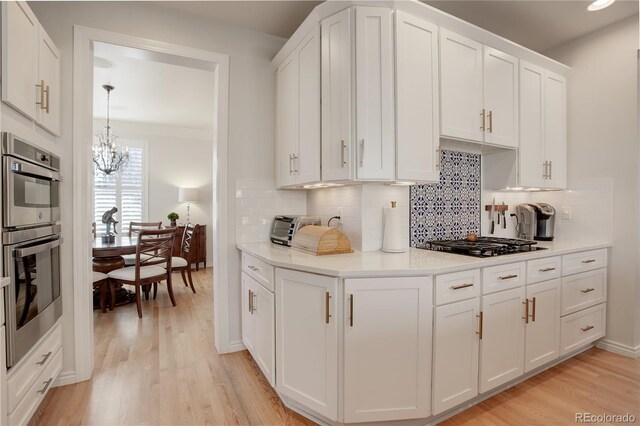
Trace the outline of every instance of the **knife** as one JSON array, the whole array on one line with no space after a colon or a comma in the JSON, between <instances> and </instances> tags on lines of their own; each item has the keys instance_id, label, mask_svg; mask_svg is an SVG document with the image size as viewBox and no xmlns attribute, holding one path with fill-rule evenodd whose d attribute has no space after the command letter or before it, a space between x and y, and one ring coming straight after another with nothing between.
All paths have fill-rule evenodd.
<instances>
[{"instance_id":1,"label":"knife","mask_svg":"<svg viewBox=\"0 0 640 426\"><path fill-rule=\"evenodd\" d=\"M506 229L506 209L505 204L506 203L502 202L502 207L503 207L502 211L503 221L503 229Z\"/></svg>"},{"instance_id":2,"label":"knife","mask_svg":"<svg viewBox=\"0 0 640 426\"><path fill-rule=\"evenodd\" d=\"M495 199L494 197L492 203L491 207L490 212L491 221L490 232L493 236L494 233L495 227L494 215L495 207Z\"/></svg>"}]
</instances>

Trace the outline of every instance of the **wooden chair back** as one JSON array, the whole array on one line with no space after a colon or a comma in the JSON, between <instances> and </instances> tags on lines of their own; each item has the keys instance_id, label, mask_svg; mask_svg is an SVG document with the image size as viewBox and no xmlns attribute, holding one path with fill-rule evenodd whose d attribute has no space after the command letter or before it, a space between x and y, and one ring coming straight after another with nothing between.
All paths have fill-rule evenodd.
<instances>
[{"instance_id":1,"label":"wooden chair back","mask_svg":"<svg viewBox=\"0 0 640 426\"><path fill-rule=\"evenodd\" d=\"M181 256L190 264L194 256L200 230L200 225L197 224L187 223L184 230L182 239L181 248Z\"/></svg>"},{"instance_id":2,"label":"wooden chair back","mask_svg":"<svg viewBox=\"0 0 640 426\"><path fill-rule=\"evenodd\" d=\"M156 265L165 267L169 274L171 271L171 259L175 235L175 228L167 229L143 229L139 231L136 252L136 281L138 281L140 276L140 267Z\"/></svg>"},{"instance_id":3,"label":"wooden chair back","mask_svg":"<svg viewBox=\"0 0 640 426\"><path fill-rule=\"evenodd\" d=\"M136 234L139 234L141 230L150 229L161 229L162 222L130 222L129 229L129 238Z\"/></svg>"}]
</instances>

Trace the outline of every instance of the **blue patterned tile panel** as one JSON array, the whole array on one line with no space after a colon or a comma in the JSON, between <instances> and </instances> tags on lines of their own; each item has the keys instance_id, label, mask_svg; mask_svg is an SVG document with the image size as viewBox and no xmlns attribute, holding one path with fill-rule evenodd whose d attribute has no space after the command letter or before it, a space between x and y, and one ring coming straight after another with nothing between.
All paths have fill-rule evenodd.
<instances>
[{"instance_id":1,"label":"blue patterned tile panel","mask_svg":"<svg viewBox=\"0 0 640 426\"><path fill-rule=\"evenodd\" d=\"M440 182L435 184L412 186L410 190L410 238L411 246L416 246L430 240L456 239L465 237L469 233L480 234L481 174L481 155L453 151L441 150L441 163Z\"/></svg>"}]
</instances>

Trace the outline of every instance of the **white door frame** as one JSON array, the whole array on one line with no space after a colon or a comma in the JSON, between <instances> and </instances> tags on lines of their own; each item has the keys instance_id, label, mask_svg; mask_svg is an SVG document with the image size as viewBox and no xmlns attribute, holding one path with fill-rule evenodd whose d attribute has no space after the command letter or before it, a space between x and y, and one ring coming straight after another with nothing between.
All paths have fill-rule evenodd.
<instances>
[{"instance_id":1,"label":"white door frame","mask_svg":"<svg viewBox=\"0 0 640 426\"><path fill-rule=\"evenodd\" d=\"M91 47L93 41L102 42L205 61L214 64L215 87L214 92L215 105L212 161L213 169L214 205L213 232L214 302L215 346L219 353L229 352L228 301L228 256L227 211L228 115L229 59L227 55L74 25L73 90L73 249L75 373L75 382L91 379L94 364L93 325L93 305L91 281L91 240L90 225L92 221L91 200L92 164L90 142L93 138L93 86L93 53Z\"/></svg>"}]
</instances>

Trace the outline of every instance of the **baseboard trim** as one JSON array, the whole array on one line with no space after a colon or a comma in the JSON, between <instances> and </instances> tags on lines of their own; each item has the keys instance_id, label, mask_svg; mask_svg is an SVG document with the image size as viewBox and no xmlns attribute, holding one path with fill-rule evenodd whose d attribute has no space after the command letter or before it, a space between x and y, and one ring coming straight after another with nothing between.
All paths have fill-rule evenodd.
<instances>
[{"instance_id":1,"label":"baseboard trim","mask_svg":"<svg viewBox=\"0 0 640 426\"><path fill-rule=\"evenodd\" d=\"M229 353L241 351L247 348L245 346L242 341L242 340L231 341L228 347L228 350L224 353Z\"/></svg>"},{"instance_id":2,"label":"baseboard trim","mask_svg":"<svg viewBox=\"0 0 640 426\"><path fill-rule=\"evenodd\" d=\"M67 371L69 372L64 372L60 373L54 382L53 381L52 387L58 387L78 383L77 377L75 371Z\"/></svg>"},{"instance_id":3,"label":"baseboard trim","mask_svg":"<svg viewBox=\"0 0 640 426\"><path fill-rule=\"evenodd\" d=\"M640 358L640 345L633 347L609 340L600 340L596 346L604 350L614 353L627 357L636 359Z\"/></svg>"}]
</instances>

